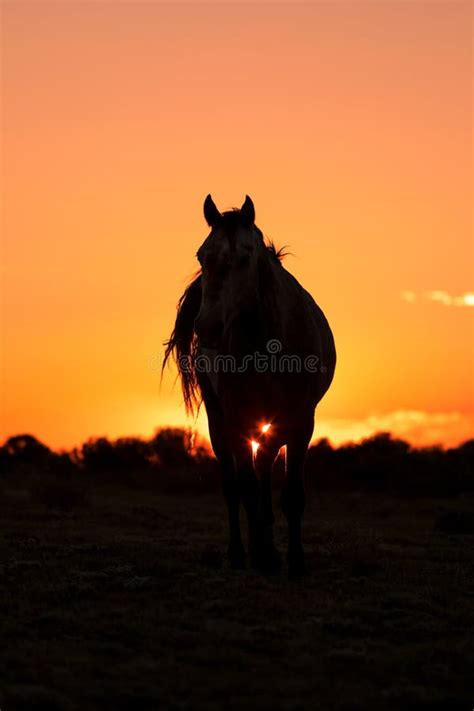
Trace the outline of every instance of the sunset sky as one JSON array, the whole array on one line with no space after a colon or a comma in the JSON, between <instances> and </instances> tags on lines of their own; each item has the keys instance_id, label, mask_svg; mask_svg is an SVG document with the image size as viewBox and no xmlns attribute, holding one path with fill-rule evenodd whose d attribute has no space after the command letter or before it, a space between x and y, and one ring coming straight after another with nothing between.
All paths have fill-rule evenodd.
<instances>
[{"instance_id":1,"label":"sunset sky","mask_svg":"<svg viewBox=\"0 0 474 711\"><path fill-rule=\"evenodd\" d=\"M173 327L176 302L197 265L194 254L208 232L201 206L209 191L221 209L241 205L247 192L255 203L258 227L279 245L288 245L292 254L284 263L325 311L334 331L339 359L333 386L317 410L315 437L329 436L334 444L389 429L417 444L455 444L474 434L472 178L472 2L398 2L233 3L83 2L10 2L2 3L2 166L2 417L0 437L29 432L53 447L71 447L91 436L150 435L158 425L188 425L175 370L169 368L160 390L161 346Z\"/></svg>"}]
</instances>

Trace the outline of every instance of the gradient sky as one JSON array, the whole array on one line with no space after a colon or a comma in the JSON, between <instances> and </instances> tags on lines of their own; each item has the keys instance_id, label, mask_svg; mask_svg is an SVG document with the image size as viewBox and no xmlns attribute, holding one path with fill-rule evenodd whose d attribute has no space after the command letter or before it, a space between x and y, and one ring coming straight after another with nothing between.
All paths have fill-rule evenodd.
<instances>
[{"instance_id":1,"label":"gradient sky","mask_svg":"<svg viewBox=\"0 0 474 711\"><path fill-rule=\"evenodd\" d=\"M91 435L150 435L158 425L187 424L175 371L169 369L160 391L162 344L172 328L177 300L197 265L194 254L207 233L201 202L209 191L221 209L241 204L247 192L254 199L259 227L279 245L288 244L293 254L284 264L317 299L334 329L339 360L333 387L318 408L316 434L340 442L387 428L418 443L456 443L474 433L473 370L473 293L472 190L472 6L470 2L173 3L131 2L38 2L3 2L2 11L3 242L2 247L2 437L28 431L56 448L76 445Z\"/></svg>"}]
</instances>

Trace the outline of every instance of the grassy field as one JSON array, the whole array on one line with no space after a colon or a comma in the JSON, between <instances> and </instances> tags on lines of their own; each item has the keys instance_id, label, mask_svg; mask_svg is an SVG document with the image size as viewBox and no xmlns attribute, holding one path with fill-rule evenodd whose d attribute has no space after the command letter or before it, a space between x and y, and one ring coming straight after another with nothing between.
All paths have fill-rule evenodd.
<instances>
[{"instance_id":1,"label":"grassy field","mask_svg":"<svg viewBox=\"0 0 474 711\"><path fill-rule=\"evenodd\" d=\"M312 496L308 504L304 530L309 575L300 581L288 580L284 570L276 577L262 577L251 570L232 572L225 561L226 533L224 505L219 497L166 497L143 491L116 491L110 488L70 499L34 489L4 491L1 498L2 533L0 566L1 640L0 675L1 711L41 709L244 709L471 709L474 705L474 603L472 497L441 500L402 500L352 494ZM277 527L277 542L284 551L285 531L280 514Z\"/></svg>"}]
</instances>

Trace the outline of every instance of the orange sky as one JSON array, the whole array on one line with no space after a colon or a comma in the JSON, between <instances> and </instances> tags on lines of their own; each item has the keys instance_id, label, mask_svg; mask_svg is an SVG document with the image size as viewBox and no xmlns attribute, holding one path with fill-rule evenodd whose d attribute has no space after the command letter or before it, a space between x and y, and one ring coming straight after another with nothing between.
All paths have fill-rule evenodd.
<instances>
[{"instance_id":1,"label":"orange sky","mask_svg":"<svg viewBox=\"0 0 474 711\"><path fill-rule=\"evenodd\" d=\"M173 324L175 304L195 266L194 253L207 233L201 202L209 191L221 209L241 204L247 192L255 200L258 226L279 245L291 245L286 266L321 304L333 327L339 358L334 384L318 410L316 436L328 435L335 443L387 428L418 443L456 443L474 432L472 306L463 296L474 291L472 225L472 3L459 2L190 3L40 2L3 2L2 11L3 242L2 247L2 437L28 431L54 447L75 445L91 435L148 435L160 424L187 424L173 370L159 387L161 347Z\"/></svg>"}]
</instances>

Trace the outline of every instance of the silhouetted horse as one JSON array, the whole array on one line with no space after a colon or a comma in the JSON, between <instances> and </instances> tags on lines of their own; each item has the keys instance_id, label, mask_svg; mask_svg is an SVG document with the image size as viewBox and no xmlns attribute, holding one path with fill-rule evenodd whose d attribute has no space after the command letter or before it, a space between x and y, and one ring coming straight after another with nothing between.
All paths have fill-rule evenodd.
<instances>
[{"instance_id":1,"label":"silhouetted horse","mask_svg":"<svg viewBox=\"0 0 474 711\"><path fill-rule=\"evenodd\" d=\"M281 447L286 444L286 475L280 501L288 523L288 564L290 574L304 573L304 555L301 540L301 521L305 505L304 466L307 449L313 432L315 408L331 384L336 360L334 340L326 318L311 296L281 264L282 253L264 242L263 234L255 224L255 209L248 195L241 209L220 213L209 194L204 202L204 214L211 231L197 252L201 270L180 299L174 331L166 345L165 362L172 353L177 361L187 410L193 412L203 399L207 411L211 443L221 468L223 489L228 508L230 531L229 558L234 567L245 566L245 554L240 535L239 510L242 501L248 517L250 553L253 564L266 571L278 568L279 558L273 543L273 521L271 486L272 465Z\"/></svg>"}]
</instances>

